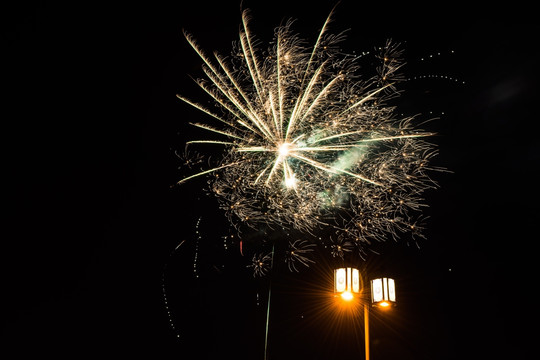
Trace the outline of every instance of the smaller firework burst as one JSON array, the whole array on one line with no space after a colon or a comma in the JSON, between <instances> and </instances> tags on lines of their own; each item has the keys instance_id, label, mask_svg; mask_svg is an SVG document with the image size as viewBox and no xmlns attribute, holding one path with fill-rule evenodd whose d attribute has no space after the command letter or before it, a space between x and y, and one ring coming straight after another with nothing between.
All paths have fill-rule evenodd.
<instances>
[{"instance_id":1,"label":"smaller firework burst","mask_svg":"<svg viewBox=\"0 0 540 360\"><path fill-rule=\"evenodd\" d=\"M330 247L330 252L333 258L334 257L339 257L343 259L345 253L349 253L353 251L354 246L353 242L350 241L343 237L339 237L334 240L335 239L331 239L332 243Z\"/></svg>"},{"instance_id":2,"label":"smaller firework burst","mask_svg":"<svg viewBox=\"0 0 540 360\"><path fill-rule=\"evenodd\" d=\"M308 241L299 239L292 242L289 242L288 249L285 253L285 261L288 267L289 271L300 272L297 266L302 265L309 268L309 263L313 263L315 262L308 257L310 253L314 251L313 247L316 245Z\"/></svg>"},{"instance_id":3,"label":"smaller firework burst","mask_svg":"<svg viewBox=\"0 0 540 360\"><path fill-rule=\"evenodd\" d=\"M246 267L253 269L253 276L255 277L259 276L260 277L267 275L271 269L272 265L272 253L262 254L254 254L250 264Z\"/></svg>"}]
</instances>

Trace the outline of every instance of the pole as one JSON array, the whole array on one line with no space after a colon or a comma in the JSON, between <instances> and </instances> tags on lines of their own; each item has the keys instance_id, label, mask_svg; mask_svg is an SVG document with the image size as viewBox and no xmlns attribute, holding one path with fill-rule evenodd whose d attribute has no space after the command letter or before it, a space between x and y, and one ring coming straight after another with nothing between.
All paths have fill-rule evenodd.
<instances>
[{"instance_id":1,"label":"pole","mask_svg":"<svg viewBox=\"0 0 540 360\"><path fill-rule=\"evenodd\" d=\"M269 288L268 298L267 305L266 324L265 340L264 359L265 360L267 360L267 354L268 342L269 322L270 307L271 291L271 283L270 281Z\"/></svg>"},{"instance_id":2,"label":"pole","mask_svg":"<svg viewBox=\"0 0 540 360\"><path fill-rule=\"evenodd\" d=\"M270 275L270 279L268 297L267 303L266 324L265 338L264 353L264 360L268 360L268 343L269 323L270 307L271 295L271 291L272 279L271 279L273 267L274 251L274 245L273 244L272 249L271 265L270 270L271 274Z\"/></svg>"},{"instance_id":3,"label":"pole","mask_svg":"<svg viewBox=\"0 0 540 360\"><path fill-rule=\"evenodd\" d=\"M364 303L364 323L365 343L365 360L369 360L370 359L369 340L369 307L368 302Z\"/></svg>"}]
</instances>

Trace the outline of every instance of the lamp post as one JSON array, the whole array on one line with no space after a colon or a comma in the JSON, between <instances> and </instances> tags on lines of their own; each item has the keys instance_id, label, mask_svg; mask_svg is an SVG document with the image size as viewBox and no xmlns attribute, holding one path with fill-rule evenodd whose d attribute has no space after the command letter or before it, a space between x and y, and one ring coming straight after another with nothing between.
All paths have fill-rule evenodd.
<instances>
[{"instance_id":1,"label":"lamp post","mask_svg":"<svg viewBox=\"0 0 540 360\"><path fill-rule=\"evenodd\" d=\"M350 267L340 268L334 270L334 293L341 296L346 301L352 301L356 296L365 298L368 296L359 296L365 294L365 290L363 286L364 282L358 269ZM383 277L370 280L371 303L371 307L377 307L386 308L396 306L396 299L395 282L393 278ZM370 360L369 333L369 313L370 303L365 300L362 302L364 315L365 360Z\"/></svg>"}]
</instances>

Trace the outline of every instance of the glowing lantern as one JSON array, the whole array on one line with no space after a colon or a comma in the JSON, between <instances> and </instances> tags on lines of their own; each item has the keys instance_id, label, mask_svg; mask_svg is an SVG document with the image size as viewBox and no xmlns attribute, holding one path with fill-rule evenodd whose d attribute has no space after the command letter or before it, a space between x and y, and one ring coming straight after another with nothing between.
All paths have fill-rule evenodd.
<instances>
[{"instance_id":1,"label":"glowing lantern","mask_svg":"<svg viewBox=\"0 0 540 360\"><path fill-rule=\"evenodd\" d=\"M385 277L371 280L371 292L372 306L377 306L384 307L395 306L396 302L395 282L394 279Z\"/></svg>"},{"instance_id":2,"label":"glowing lantern","mask_svg":"<svg viewBox=\"0 0 540 360\"><path fill-rule=\"evenodd\" d=\"M334 292L341 295L343 299L348 300L352 300L355 294L359 294L361 289L360 288L360 277L359 270L355 268L348 267L346 268L341 268L334 270Z\"/></svg>"}]
</instances>

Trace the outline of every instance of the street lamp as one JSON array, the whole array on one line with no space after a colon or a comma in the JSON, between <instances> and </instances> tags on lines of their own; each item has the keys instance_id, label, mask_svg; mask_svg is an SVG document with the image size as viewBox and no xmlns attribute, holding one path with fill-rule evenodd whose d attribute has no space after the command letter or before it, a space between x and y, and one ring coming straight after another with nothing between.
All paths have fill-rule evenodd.
<instances>
[{"instance_id":1,"label":"street lamp","mask_svg":"<svg viewBox=\"0 0 540 360\"><path fill-rule=\"evenodd\" d=\"M349 301L353 299L355 295L360 294L360 275L359 270L355 268L348 267L346 268L339 268L334 270L334 292L341 295L344 300Z\"/></svg>"},{"instance_id":2,"label":"street lamp","mask_svg":"<svg viewBox=\"0 0 540 360\"><path fill-rule=\"evenodd\" d=\"M361 279L359 270L351 267L339 268L334 270L334 293L340 295L344 300L349 301L354 299L356 294L359 297L364 289L360 287L360 283L364 284L364 281ZM396 305L396 299L395 282L393 278L384 277L374 279L370 281L371 287L371 306L374 307L388 308ZM365 360L369 360L370 356L369 341L369 305L368 301L363 301L364 315L365 352Z\"/></svg>"},{"instance_id":3,"label":"street lamp","mask_svg":"<svg viewBox=\"0 0 540 360\"><path fill-rule=\"evenodd\" d=\"M395 306L396 302L395 283L394 279L385 277L371 280L371 300L372 306L384 307Z\"/></svg>"}]
</instances>

